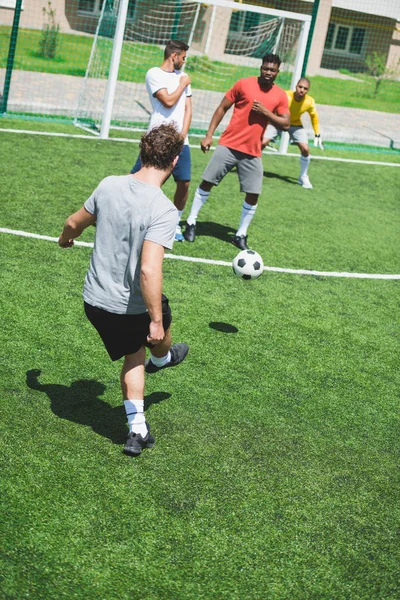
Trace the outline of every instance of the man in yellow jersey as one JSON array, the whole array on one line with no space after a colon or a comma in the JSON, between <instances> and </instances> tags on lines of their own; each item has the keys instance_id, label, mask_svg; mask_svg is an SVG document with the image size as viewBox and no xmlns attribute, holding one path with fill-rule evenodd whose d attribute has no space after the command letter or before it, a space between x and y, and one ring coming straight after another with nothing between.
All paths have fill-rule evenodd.
<instances>
[{"instance_id":1,"label":"man in yellow jersey","mask_svg":"<svg viewBox=\"0 0 400 600\"><path fill-rule=\"evenodd\" d=\"M301 78L297 83L295 91L285 91L288 97L290 113L290 126L289 130L290 140L291 144L297 144L301 152L300 161L300 174L298 182L303 188L312 189L312 185L308 176L308 168L311 160L307 136L307 134L302 124L301 115L308 111L310 116L312 126L315 134L314 147L320 147L323 151L323 146L320 133L319 121L314 99L308 95L310 85L310 81L306 78ZM263 149L280 134L280 130L270 123L266 129L262 145Z\"/></svg>"}]
</instances>

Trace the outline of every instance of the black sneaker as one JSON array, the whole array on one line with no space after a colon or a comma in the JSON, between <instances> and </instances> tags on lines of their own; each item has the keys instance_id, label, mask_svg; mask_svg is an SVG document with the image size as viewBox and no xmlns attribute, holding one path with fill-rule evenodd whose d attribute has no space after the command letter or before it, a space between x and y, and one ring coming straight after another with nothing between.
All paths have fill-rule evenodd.
<instances>
[{"instance_id":1,"label":"black sneaker","mask_svg":"<svg viewBox=\"0 0 400 600\"><path fill-rule=\"evenodd\" d=\"M234 235L231 241L232 244L241 250L245 250L249 249L247 243L247 236L241 235L243 236Z\"/></svg>"},{"instance_id":2,"label":"black sneaker","mask_svg":"<svg viewBox=\"0 0 400 600\"><path fill-rule=\"evenodd\" d=\"M172 346L170 350L171 354L171 359L168 363L161 367L157 367L151 360L150 357L145 363L145 369L146 373L155 373L162 369L169 367L173 367L177 365L183 361L188 353L189 349L188 345L184 343L179 343Z\"/></svg>"},{"instance_id":3,"label":"black sneaker","mask_svg":"<svg viewBox=\"0 0 400 600\"><path fill-rule=\"evenodd\" d=\"M146 421L148 429L147 435L143 438L141 434L130 432L123 450L124 453L130 456L139 456L144 448L152 448L155 444L155 438L150 434L150 430Z\"/></svg>"},{"instance_id":4,"label":"black sneaker","mask_svg":"<svg viewBox=\"0 0 400 600\"><path fill-rule=\"evenodd\" d=\"M196 225L194 224L191 225L187 224L186 227L184 234L183 234L186 241L190 242L194 242L196 235Z\"/></svg>"}]
</instances>

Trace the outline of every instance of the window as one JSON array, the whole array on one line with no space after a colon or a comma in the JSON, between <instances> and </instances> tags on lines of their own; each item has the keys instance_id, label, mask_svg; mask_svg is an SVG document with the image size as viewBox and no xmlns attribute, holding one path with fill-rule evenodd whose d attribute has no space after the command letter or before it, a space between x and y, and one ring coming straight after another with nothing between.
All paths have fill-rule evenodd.
<instances>
[{"instance_id":1,"label":"window","mask_svg":"<svg viewBox=\"0 0 400 600\"><path fill-rule=\"evenodd\" d=\"M332 47L334 37L335 29L335 25L331 23L329 23L328 30L325 43L325 48L327 49L331 49Z\"/></svg>"},{"instance_id":2,"label":"window","mask_svg":"<svg viewBox=\"0 0 400 600\"><path fill-rule=\"evenodd\" d=\"M96 3L95 0L79 0L78 6L78 10L80 11L89 12L94 12Z\"/></svg>"},{"instance_id":3,"label":"window","mask_svg":"<svg viewBox=\"0 0 400 600\"><path fill-rule=\"evenodd\" d=\"M88 12L93 13L97 15L101 13L102 8L103 4L103 0L78 0L78 12ZM127 16L128 19L133 19L135 10L136 0L129 0ZM107 0L106 8L105 9L106 13L114 13L113 7L114 5L114 0Z\"/></svg>"},{"instance_id":4,"label":"window","mask_svg":"<svg viewBox=\"0 0 400 600\"><path fill-rule=\"evenodd\" d=\"M349 31L349 28L345 27L338 27L338 29L334 45L334 48L338 50L345 50L346 48Z\"/></svg>"},{"instance_id":5,"label":"window","mask_svg":"<svg viewBox=\"0 0 400 600\"><path fill-rule=\"evenodd\" d=\"M16 0L0 0L0 8L6 8L15 9L16 7ZM24 1L22 1L21 8L22 9L24 9Z\"/></svg>"},{"instance_id":6,"label":"window","mask_svg":"<svg viewBox=\"0 0 400 600\"><path fill-rule=\"evenodd\" d=\"M354 28L352 34L350 44L349 52L351 53L360 54L363 46L364 39L365 33L365 29L358 28Z\"/></svg>"},{"instance_id":7,"label":"window","mask_svg":"<svg viewBox=\"0 0 400 600\"><path fill-rule=\"evenodd\" d=\"M325 49L333 53L348 54L355 54L360 55L363 49L366 30L363 28L339 25L333 23L329 23L325 44Z\"/></svg>"}]
</instances>

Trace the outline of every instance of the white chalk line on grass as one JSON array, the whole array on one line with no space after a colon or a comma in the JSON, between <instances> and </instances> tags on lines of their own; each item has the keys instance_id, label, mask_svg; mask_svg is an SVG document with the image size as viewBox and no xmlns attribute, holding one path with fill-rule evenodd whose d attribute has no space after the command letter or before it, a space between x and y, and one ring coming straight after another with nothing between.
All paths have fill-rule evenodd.
<instances>
[{"instance_id":1,"label":"white chalk line on grass","mask_svg":"<svg viewBox=\"0 0 400 600\"><path fill-rule=\"evenodd\" d=\"M44 136L72 138L92 140L100 140L99 136L91 135L62 133L58 132L42 132L30 130L24 130L4 128L0 128L0 132L15 133L19 133ZM383 166L400 167L400 163L396 163L355 159L340 158L324 156L318 156L312 155L312 160L323 160L341 162ZM272 154L284 157L294 158L298 159L299 155L292 153L282 154L270 150L262 152L264 155ZM118 138L107 138L107 140L101 140L103 141L139 143L140 139ZM199 145L189 144L189 147L195 149L199 149ZM210 150L215 150L215 147L211 147Z\"/></svg>"},{"instance_id":2,"label":"white chalk line on grass","mask_svg":"<svg viewBox=\"0 0 400 600\"><path fill-rule=\"evenodd\" d=\"M359 278L364 279L378 279L395 280L400 279L400 274L374 274L360 273L338 272L331 272L311 270L282 268L278 267L264 266L264 271L303 275L309 275L325 277ZM170 254L166 252L165 257L169 259L180 260L190 262L232 267L231 262ZM54 242L58 242L58 238L26 232L18 230L13 230L5 228L0 228L0 233L2 233ZM76 240L74 244L78 246L93 248L93 243Z\"/></svg>"}]
</instances>

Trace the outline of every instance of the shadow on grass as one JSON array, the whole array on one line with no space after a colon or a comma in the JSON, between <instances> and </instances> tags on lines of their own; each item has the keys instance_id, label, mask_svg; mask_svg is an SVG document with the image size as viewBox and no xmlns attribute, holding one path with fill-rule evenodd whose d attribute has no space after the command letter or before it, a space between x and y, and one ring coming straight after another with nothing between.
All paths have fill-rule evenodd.
<instances>
[{"instance_id":1,"label":"shadow on grass","mask_svg":"<svg viewBox=\"0 0 400 600\"><path fill-rule=\"evenodd\" d=\"M263 176L267 178L273 178L278 179L285 182L298 185L297 181L299 180L296 178L291 177L287 176L283 176L276 173L265 171L264 170L263 175Z\"/></svg>"},{"instance_id":2,"label":"shadow on grass","mask_svg":"<svg viewBox=\"0 0 400 600\"><path fill-rule=\"evenodd\" d=\"M51 411L59 417L83 425L91 427L94 432L110 440L115 444L121 444L125 443L128 430L126 424L126 416L123 404L114 408L99 398L106 390L106 386L95 380L80 380L73 382L69 387L61 384L41 384L38 379L41 371L37 369L27 370L26 377L27 386L31 389L43 392L49 397ZM145 411L152 404L156 404L170 397L170 393L162 392L155 392L145 397Z\"/></svg>"},{"instance_id":3,"label":"shadow on grass","mask_svg":"<svg viewBox=\"0 0 400 600\"><path fill-rule=\"evenodd\" d=\"M236 231L233 227L226 226L213 222L197 222L196 227L196 237L207 236L216 238L228 243L231 243L231 238ZM186 226L186 222L181 222L181 224L184 228Z\"/></svg>"},{"instance_id":4,"label":"shadow on grass","mask_svg":"<svg viewBox=\"0 0 400 600\"><path fill-rule=\"evenodd\" d=\"M209 322L209 327L222 332L225 333L236 333L238 332L238 328L228 323L222 322Z\"/></svg>"}]
</instances>

